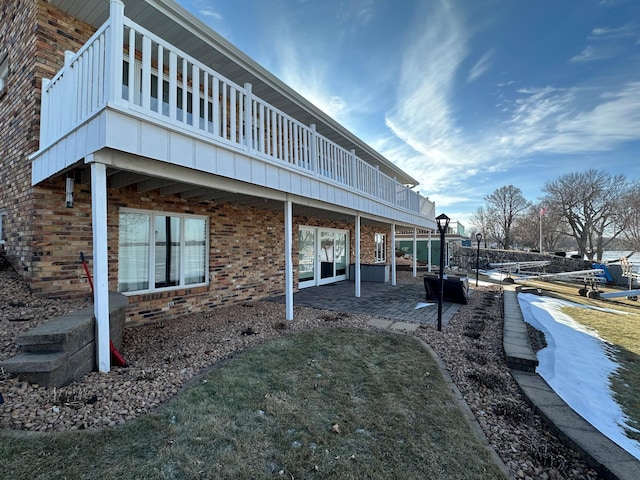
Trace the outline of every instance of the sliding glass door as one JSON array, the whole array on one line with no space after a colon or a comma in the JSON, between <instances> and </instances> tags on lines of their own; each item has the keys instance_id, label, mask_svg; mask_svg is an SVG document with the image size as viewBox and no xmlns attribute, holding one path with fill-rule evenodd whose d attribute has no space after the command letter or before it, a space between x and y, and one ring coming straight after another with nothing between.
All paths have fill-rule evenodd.
<instances>
[{"instance_id":1,"label":"sliding glass door","mask_svg":"<svg viewBox=\"0 0 640 480\"><path fill-rule=\"evenodd\" d=\"M345 230L330 229L310 227L299 227L299 267L298 271L300 288L325 284L347 279L348 246L349 232Z\"/></svg>"}]
</instances>

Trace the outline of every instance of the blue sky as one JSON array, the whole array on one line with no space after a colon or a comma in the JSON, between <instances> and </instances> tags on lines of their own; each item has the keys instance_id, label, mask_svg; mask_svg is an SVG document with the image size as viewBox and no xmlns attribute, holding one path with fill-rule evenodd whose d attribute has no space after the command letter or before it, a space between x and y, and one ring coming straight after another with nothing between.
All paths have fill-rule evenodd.
<instances>
[{"instance_id":1,"label":"blue sky","mask_svg":"<svg viewBox=\"0 0 640 480\"><path fill-rule=\"evenodd\" d=\"M419 181L418 191L436 202L436 210L469 226L468 217L485 203L483 197L508 184L518 186L529 201L538 201L544 183L567 173L581 172L593 168L640 180L640 1L634 0L182 0L180 4Z\"/></svg>"}]
</instances>

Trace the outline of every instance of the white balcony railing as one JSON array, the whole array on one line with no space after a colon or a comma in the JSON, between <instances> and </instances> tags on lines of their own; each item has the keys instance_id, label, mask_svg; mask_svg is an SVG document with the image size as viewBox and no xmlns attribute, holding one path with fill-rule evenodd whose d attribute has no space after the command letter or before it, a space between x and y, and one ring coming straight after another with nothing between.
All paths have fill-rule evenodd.
<instances>
[{"instance_id":1,"label":"white balcony railing","mask_svg":"<svg viewBox=\"0 0 640 480\"><path fill-rule=\"evenodd\" d=\"M50 80L43 80L40 140L40 149L54 143L109 104L135 112L161 124L176 126L256 157L285 163L291 168L304 171L356 190L379 200L431 218L435 216L434 204L356 156L354 151L347 150L316 132L314 125L305 125L254 95L250 84L238 85L127 18L121 9L115 8L107 21L76 54L66 53L64 67Z\"/></svg>"}]
</instances>

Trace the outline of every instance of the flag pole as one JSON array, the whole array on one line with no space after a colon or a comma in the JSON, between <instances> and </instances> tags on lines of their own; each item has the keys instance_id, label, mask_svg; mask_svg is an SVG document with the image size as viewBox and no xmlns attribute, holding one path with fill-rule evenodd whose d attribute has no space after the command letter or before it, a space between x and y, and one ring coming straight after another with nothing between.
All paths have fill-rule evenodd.
<instances>
[{"instance_id":1,"label":"flag pole","mask_svg":"<svg viewBox=\"0 0 640 480\"><path fill-rule=\"evenodd\" d=\"M539 214L540 214L539 221L539 253L542 253L542 218L544 210L544 208L541 208Z\"/></svg>"}]
</instances>

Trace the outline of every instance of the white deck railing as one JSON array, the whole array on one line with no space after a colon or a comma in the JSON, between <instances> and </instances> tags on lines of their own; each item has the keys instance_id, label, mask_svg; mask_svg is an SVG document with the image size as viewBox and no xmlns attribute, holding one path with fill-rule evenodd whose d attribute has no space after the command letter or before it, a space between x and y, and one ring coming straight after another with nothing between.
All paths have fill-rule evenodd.
<instances>
[{"instance_id":1,"label":"white deck railing","mask_svg":"<svg viewBox=\"0 0 640 480\"><path fill-rule=\"evenodd\" d=\"M55 142L109 104L114 104L166 125L173 125L196 133L220 144L243 150L246 154L272 161L283 162L289 166L349 187L382 201L431 218L435 216L434 204L356 156L354 151L347 150L316 132L314 125L305 125L252 94L251 84L238 85L127 18L121 9L114 8L108 20L77 53L66 53L64 67L50 80L43 80L40 141L41 149Z\"/></svg>"}]
</instances>

